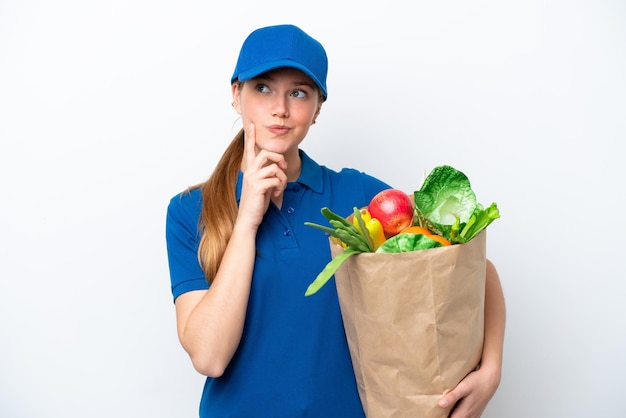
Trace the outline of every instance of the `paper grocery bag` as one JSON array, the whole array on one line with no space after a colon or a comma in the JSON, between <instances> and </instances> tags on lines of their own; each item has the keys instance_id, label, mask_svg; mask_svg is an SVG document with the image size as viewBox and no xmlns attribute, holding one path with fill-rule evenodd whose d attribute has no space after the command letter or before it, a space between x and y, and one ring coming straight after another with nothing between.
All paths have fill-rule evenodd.
<instances>
[{"instance_id":1,"label":"paper grocery bag","mask_svg":"<svg viewBox=\"0 0 626 418\"><path fill-rule=\"evenodd\" d=\"M482 351L484 328L484 305L486 262L486 230L467 243L411 252L392 254L362 253L351 257L334 273L344 325L361 401L367 418L445 418L451 410L437 407L437 401L450 390L478 365ZM344 249L331 241L331 250L333 257Z\"/></svg>"}]
</instances>

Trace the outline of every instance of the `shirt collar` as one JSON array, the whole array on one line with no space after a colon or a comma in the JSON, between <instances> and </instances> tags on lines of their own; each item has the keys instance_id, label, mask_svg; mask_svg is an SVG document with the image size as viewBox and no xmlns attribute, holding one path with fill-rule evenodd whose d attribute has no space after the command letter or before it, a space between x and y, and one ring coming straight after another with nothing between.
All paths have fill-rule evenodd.
<instances>
[{"instance_id":1,"label":"shirt collar","mask_svg":"<svg viewBox=\"0 0 626 418\"><path fill-rule=\"evenodd\" d=\"M303 150L299 150L302 163L301 172L299 177L296 182L308 188L314 192L319 193L323 193L323 178L321 166L308 156ZM240 171L237 179L236 190L236 196L238 203L240 199L243 177L243 173Z\"/></svg>"},{"instance_id":2,"label":"shirt collar","mask_svg":"<svg viewBox=\"0 0 626 418\"><path fill-rule=\"evenodd\" d=\"M308 156L304 151L300 150L300 153L302 164L301 172L297 182L309 188L314 192L319 193L323 193L323 178L321 166Z\"/></svg>"}]
</instances>

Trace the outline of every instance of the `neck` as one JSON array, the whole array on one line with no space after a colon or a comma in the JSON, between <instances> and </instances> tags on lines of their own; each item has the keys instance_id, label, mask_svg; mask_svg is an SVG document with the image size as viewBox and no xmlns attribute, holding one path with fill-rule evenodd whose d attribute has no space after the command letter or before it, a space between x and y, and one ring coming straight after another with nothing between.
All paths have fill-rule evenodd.
<instances>
[{"instance_id":1,"label":"neck","mask_svg":"<svg viewBox=\"0 0 626 418\"><path fill-rule=\"evenodd\" d=\"M288 181L291 182L295 181L299 178L301 171L302 165L302 161L298 152L294 157L290 158L285 157L287 158L287 168L286 173Z\"/></svg>"}]
</instances>

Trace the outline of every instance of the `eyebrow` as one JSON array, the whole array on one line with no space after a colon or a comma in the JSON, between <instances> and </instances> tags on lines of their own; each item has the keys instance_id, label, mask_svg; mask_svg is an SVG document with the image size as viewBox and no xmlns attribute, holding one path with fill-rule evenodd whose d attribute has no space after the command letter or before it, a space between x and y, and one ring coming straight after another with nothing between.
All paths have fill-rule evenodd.
<instances>
[{"instance_id":1,"label":"eyebrow","mask_svg":"<svg viewBox=\"0 0 626 418\"><path fill-rule=\"evenodd\" d=\"M316 89L316 85L306 80L303 80L299 81L295 81L291 83L293 87L303 86L307 86L312 89ZM276 78L271 76L266 73L255 77L257 79L266 80L270 82L274 82Z\"/></svg>"}]
</instances>

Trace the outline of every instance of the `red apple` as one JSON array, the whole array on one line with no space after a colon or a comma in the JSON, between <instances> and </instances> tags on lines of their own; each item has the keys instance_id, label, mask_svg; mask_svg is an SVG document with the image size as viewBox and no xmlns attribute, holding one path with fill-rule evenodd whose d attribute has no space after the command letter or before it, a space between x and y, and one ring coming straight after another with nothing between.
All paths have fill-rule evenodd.
<instances>
[{"instance_id":1,"label":"red apple","mask_svg":"<svg viewBox=\"0 0 626 418\"><path fill-rule=\"evenodd\" d=\"M394 188L381 191L377 195L373 197L368 206L368 210L371 216L378 219L381 222L384 234L388 238L399 233L404 229L411 226L413 218L413 207L411 198L404 192Z\"/></svg>"}]
</instances>

